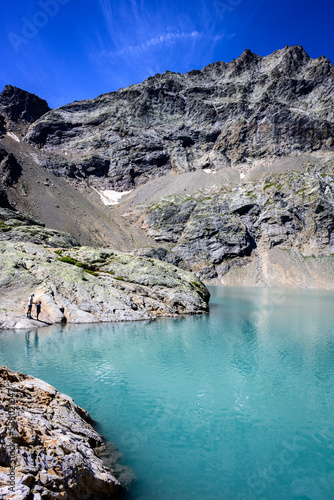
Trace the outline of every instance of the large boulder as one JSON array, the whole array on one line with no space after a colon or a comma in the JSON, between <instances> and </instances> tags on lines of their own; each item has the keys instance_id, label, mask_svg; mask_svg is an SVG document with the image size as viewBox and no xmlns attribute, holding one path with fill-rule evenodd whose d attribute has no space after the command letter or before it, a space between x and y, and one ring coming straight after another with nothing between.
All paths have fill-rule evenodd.
<instances>
[{"instance_id":1,"label":"large boulder","mask_svg":"<svg viewBox=\"0 0 334 500\"><path fill-rule=\"evenodd\" d=\"M70 397L60 393L53 387L42 380L13 371L6 367L0 367L0 438L2 444L0 454L0 497L18 500L47 498L73 500L110 500L122 497L126 490L115 477L113 471L108 468L97 455L103 450L104 444L101 437L92 426L92 420L84 410L76 405Z\"/></svg>"},{"instance_id":2,"label":"large boulder","mask_svg":"<svg viewBox=\"0 0 334 500\"><path fill-rule=\"evenodd\" d=\"M2 307L0 313L0 328L27 328L29 320L25 317L28 299L31 293L35 293L35 301L42 300L42 313L38 322L34 321L32 326L44 326L49 324L65 322L76 323L92 323L99 322L144 320L188 314L204 313L208 311L209 293L205 287L193 274L175 267L170 264L153 259L146 259L106 249L97 249L86 247L54 250L30 243L5 241L0 243L0 290L2 298Z\"/></svg>"}]
</instances>

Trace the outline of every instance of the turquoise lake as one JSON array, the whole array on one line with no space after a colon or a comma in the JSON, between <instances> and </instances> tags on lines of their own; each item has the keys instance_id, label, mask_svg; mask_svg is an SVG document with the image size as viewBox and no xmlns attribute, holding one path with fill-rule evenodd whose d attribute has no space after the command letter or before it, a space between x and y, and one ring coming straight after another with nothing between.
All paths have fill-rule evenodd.
<instances>
[{"instance_id":1,"label":"turquoise lake","mask_svg":"<svg viewBox=\"0 0 334 500\"><path fill-rule=\"evenodd\" d=\"M211 311L209 315L147 322L69 326L19 332L8 331L0 333L0 364L39 377L74 398L75 402L86 409L99 424L99 432L116 445L123 456L122 462L132 469L137 479L132 485L128 499L135 500L327 500L334 498L334 293L325 291L234 288L211 287Z\"/></svg>"}]
</instances>

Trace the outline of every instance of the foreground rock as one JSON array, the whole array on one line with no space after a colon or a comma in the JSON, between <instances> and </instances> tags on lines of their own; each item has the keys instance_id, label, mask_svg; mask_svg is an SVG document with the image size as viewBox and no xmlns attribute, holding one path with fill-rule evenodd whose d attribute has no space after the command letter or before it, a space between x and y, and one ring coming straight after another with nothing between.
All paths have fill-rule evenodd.
<instances>
[{"instance_id":1,"label":"foreground rock","mask_svg":"<svg viewBox=\"0 0 334 500\"><path fill-rule=\"evenodd\" d=\"M104 444L100 435L93 429L89 415L69 398L41 380L15 372L6 367L0 367L0 435L2 444L0 454L0 498L9 498L17 500L33 499L94 500L108 500L122 497L125 489L104 464L98 456L99 450L103 450Z\"/></svg>"},{"instance_id":2,"label":"foreground rock","mask_svg":"<svg viewBox=\"0 0 334 500\"><path fill-rule=\"evenodd\" d=\"M27 328L62 322L83 323L144 320L188 314L204 313L208 311L209 292L196 276L164 262L153 259L144 259L106 249L98 249L83 247L54 251L32 243L4 241L0 243L0 291L2 299L2 305L0 313L0 328ZM27 301L31 293L35 293L35 301L42 300L42 313L39 322L25 319Z\"/></svg>"}]
</instances>

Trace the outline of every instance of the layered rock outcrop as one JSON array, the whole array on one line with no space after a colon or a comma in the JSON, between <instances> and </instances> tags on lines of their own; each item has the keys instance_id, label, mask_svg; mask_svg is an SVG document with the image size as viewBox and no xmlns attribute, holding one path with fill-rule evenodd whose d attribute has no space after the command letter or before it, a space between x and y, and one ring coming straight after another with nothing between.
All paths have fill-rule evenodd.
<instances>
[{"instance_id":1,"label":"layered rock outcrop","mask_svg":"<svg viewBox=\"0 0 334 500\"><path fill-rule=\"evenodd\" d=\"M324 57L312 60L300 46L285 47L263 58L247 50L237 59L229 63L218 62L184 75L168 72L150 78L143 83L89 100L73 103L49 112L31 125L26 138L31 144L43 146L50 156L42 163L56 174L82 179L89 178L91 182L120 190L128 190L153 178L173 172L179 173L208 168L218 170L227 167L247 169L253 162L306 152L325 153L333 149L334 121L334 70L329 60Z\"/></svg>"},{"instance_id":2,"label":"layered rock outcrop","mask_svg":"<svg viewBox=\"0 0 334 500\"><path fill-rule=\"evenodd\" d=\"M141 255L148 255L166 260L192 271L206 281L227 284L251 284L277 286L311 286L329 288L334 288L334 161L322 167L310 166L299 172L287 172L242 183L235 187L216 186L191 196L172 196L130 215L138 220L142 228L163 248L142 250Z\"/></svg>"},{"instance_id":3,"label":"layered rock outcrop","mask_svg":"<svg viewBox=\"0 0 334 500\"><path fill-rule=\"evenodd\" d=\"M92 426L92 420L84 410L76 405L70 397L60 393L53 387L39 379L13 371L6 367L0 367L0 438L1 442L0 455L0 497L4 499L26 500L31 499L38 500L43 499L84 500L109 500L123 497L125 489L115 477L113 471L106 466L99 457L105 446L101 437Z\"/></svg>"},{"instance_id":4,"label":"layered rock outcrop","mask_svg":"<svg viewBox=\"0 0 334 500\"><path fill-rule=\"evenodd\" d=\"M0 289L2 300L2 307L0 313L0 328L28 328L63 322L80 323L145 320L187 314L204 313L208 311L209 292L195 275L158 260L141 258L106 249L96 249L87 247L53 250L31 243L3 241L0 245ZM31 293L35 293L35 301L42 300L42 313L39 321L25 318L28 299Z\"/></svg>"}]
</instances>

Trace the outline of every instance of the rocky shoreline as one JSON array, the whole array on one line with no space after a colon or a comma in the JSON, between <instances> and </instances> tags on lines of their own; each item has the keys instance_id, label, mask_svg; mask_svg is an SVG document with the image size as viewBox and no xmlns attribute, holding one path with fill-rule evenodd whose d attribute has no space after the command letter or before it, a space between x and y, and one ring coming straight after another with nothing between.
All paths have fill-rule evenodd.
<instances>
[{"instance_id":1,"label":"rocky shoreline","mask_svg":"<svg viewBox=\"0 0 334 500\"><path fill-rule=\"evenodd\" d=\"M60 499L65 500L107 500L123 498L127 489L115 478L114 473L99 457L105 452L105 445L102 438L92 427L92 420L85 410L76 405L70 397L60 393L50 385L36 378L16 372L4 366L0 368L0 483L0 498L20 500Z\"/></svg>"},{"instance_id":2,"label":"rocky shoreline","mask_svg":"<svg viewBox=\"0 0 334 500\"><path fill-rule=\"evenodd\" d=\"M76 242L68 235L44 228L14 211L1 209L2 220L0 224L0 291L2 299L2 307L0 313L0 329L13 329L36 328L58 323L88 323L150 320L162 317L171 317L186 314L208 313L209 292L195 275L172 265L155 259L138 257L109 249L72 246ZM27 303L31 293L35 293L35 302L42 300L42 312L39 321L26 318ZM56 247L60 242L63 247Z\"/></svg>"}]
</instances>

